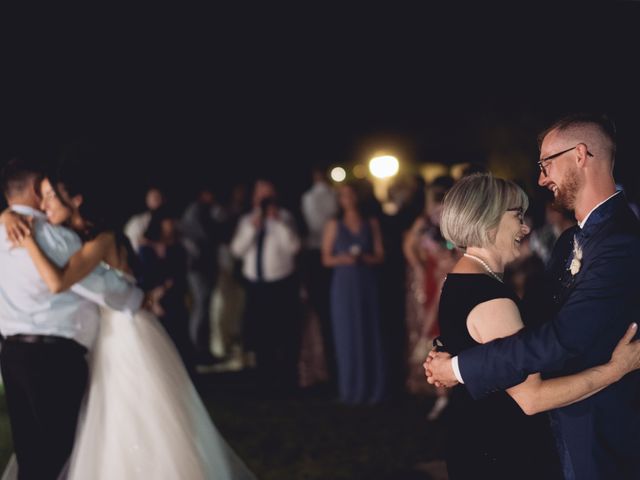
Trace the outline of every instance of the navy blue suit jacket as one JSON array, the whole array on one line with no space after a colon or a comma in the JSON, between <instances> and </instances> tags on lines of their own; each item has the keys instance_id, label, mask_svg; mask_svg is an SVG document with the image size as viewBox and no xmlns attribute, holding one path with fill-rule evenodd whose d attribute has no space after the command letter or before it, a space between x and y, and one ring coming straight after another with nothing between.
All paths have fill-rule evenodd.
<instances>
[{"instance_id":1,"label":"navy blue suit jacket","mask_svg":"<svg viewBox=\"0 0 640 480\"><path fill-rule=\"evenodd\" d=\"M521 383L530 373L541 372L547 377L572 374L607 362L614 348L632 321L640 322L640 223L631 211L623 194L619 193L592 212L582 231L575 227L565 232L557 242L549 267L554 292L552 301L556 304L556 316L536 329L524 329L517 334L461 352L458 357L460 373L470 394L476 399ZM557 439L567 478L588 479L640 479L640 372L633 372L614 384L586 399L551 412L551 420ZM580 271L574 276L567 270L567 259L572 250L573 235L578 234L583 253Z\"/></svg>"}]
</instances>

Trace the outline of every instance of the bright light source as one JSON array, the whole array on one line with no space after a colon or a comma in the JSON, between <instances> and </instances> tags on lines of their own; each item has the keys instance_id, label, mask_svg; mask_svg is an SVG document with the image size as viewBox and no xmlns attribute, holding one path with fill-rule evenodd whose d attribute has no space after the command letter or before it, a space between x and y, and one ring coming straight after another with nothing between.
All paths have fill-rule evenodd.
<instances>
[{"instance_id":1,"label":"bright light source","mask_svg":"<svg viewBox=\"0 0 640 480\"><path fill-rule=\"evenodd\" d=\"M333 181L337 182L341 182L345 180L346 176L346 172L344 168L340 167L336 167L332 169L330 174Z\"/></svg>"},{"instance_id":2,"label":"bright light source","mask_svg":"<svg viewBox=\"0 0 640 480\"><path fill-rule=\"evenodd\" d=\"M399 167L399 163L396 157L386 155L382 156L375 157L370 161L369 166L370 171L372 174L374 176L381 179L391 177L397 174Z\"/></svg>"}]
</instances>

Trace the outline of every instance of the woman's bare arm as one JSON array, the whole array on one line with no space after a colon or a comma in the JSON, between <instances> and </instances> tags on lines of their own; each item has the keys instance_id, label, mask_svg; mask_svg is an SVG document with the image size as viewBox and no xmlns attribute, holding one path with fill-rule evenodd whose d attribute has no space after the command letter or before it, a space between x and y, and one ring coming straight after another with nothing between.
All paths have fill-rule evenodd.
<instances>
[{"instance_id":1,"label":"woman's bare arm","mask_svg":"<svg viewBox=\"0 0 640 480\"><path fill-rule=\"evenodd\" d=\"M355 260L352 255L346 254L333 255L333 249L335 240L337 233L337 222L334 220L330 220L325 226L323 233L322 246L322 262L324 266L330 268L343 265L355 265Z\"/></svg>"},{"instance_id":2,"label":"woman's bare arm","mask_svg":"<svg viewBox=\"0 0 640 480\"><path fill-rule=\"evenodd\" d=\"M416 240L418 237L418 233L424 226L424 220L422 216L419 216L414 222L412 226L408 231L404 233L403 240L403 252L406 260L414 269L420 271L423 267L422 262L416 251Z\"/></svg>"},{"instance_id":3,"label":"woman's bare arm","mask_svg":"<svg viewBox=\"0 0 640 480\"><path fill-rule=\"evenodd\" d=\"M100 262L106 258L115 241L113 233L103 232L93 239L83 244L80 250L75 253L64 267L59 267L44 254L31 235L22 242L25 247L50 291L56 293L66 290L89 274Z\"/></svg>"},{"instance_id":4,"label":"woman's bare arm","mask_svg":"<svg viewBox=\"0 0 640 480\"><path fill-rule=\"evenodd\" d=\"M530 375L524 382L506 390L527 415L565 406L587 398L620 379L630 371L640 368L640 341L632 341L638 327L631 326L616 347L609 362L572 375L550 379L542 379L539 373ZM524 327L518 309L514 302L508 299L495 299L476 306L467 319L467 327L472 337L481 344L495 339L512 335Z\"/></svg>"},{"instance_id":5,"label":"woman's bare arm","mask_svg":"<svg viewBox=\"0 0 640 480\"><path fill-rule=\"evenodd\" d=\"M7 208L0 215L0 223L4 224L7 234L8 239L12 244L17 245L21 242L28 236L31 234L31 218L23 216Z\"/></svg>"}]
</instances>

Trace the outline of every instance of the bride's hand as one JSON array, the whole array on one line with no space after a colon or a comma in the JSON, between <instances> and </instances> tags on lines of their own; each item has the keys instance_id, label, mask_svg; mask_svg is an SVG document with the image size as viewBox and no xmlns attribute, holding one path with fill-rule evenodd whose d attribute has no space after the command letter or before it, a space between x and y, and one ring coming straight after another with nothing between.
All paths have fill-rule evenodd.
<instances>
[{"instance_id":1,"label":"bride's hand","mask_svg":"<svg viewBox=\"0 0 640 480\"><path fill-rule=\"evenodd\" d=\"M5 226L7 233L7 237L14 247L21 245L21 244L25 238L30 236L32 231L32 225L33 217L26 217L19 214L8 209L6 209L0 216L0 220Z\"/></svg>"},{"instance_id":2,"label":"bride's hand","mask_svg":"<svg viewBox=\"0 0 640 480\"><path fill-rule=\"evenodd\" d=\"M620 378L632 371L640 368L640 340L633 340L633 339L637 332L637 323L632 323L622 338L618 343L612 354L609 364L613 367Z\"/></svg>"}]
</instances>

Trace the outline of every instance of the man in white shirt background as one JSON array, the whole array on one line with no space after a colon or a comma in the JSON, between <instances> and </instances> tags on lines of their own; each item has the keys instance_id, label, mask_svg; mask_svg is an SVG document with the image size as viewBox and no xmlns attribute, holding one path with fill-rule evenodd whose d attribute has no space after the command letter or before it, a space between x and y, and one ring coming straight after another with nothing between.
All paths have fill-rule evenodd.
<instances>
[{"instance_id":1,"label":"man in white shirt background","mask_svg":"<svg viewBox=\"0 0 640 480\"><path fill-rule=\"evenodd\" d=\"M258 373L265 387L275 390L292 390L297 384L297 370L300 339L300 325L299 284L296 273L296 256L300 248L300 240L295 230L293 217L288 211L278 205L277 194L274 184L270 180L260 179L255 184L253 198L253 210L241 218L231 244L232 254L243 261L242 273L246 284L246 305L244 326L245 350L255 351Z\"/></svg>"},{"instance_id":2,"label":"man in white shirt background","mask_svg":"<svg viewBox=\"0 0 640 480\"><path fill-rule=\"evenodd\" d=\"M150 223L152 213L159 208L165 203L165 199L161 190L157 187L152 186L147 191L145 197L146 211L133 215L127 222L124 227L124 233L129 238L133 250L137 253L143 240L144 234Z\"/></svg>"},{"instance_id":3,"label":"man in white shirt background","mask_svg":"<svg viewBox=\"0 0 640 480\"><path fill-rule=\"evenodd\" d=\"M25 249L13 247L8 239L4 225L0 225L0 331L4 337L0 359L14 445L21 479L56 479L72 450L78 414L87 383L88 369L85 354L91 348L98 329L99 313L96 302L119 310L136 311L143 301L143 292L123 281L118 286L104 281L99 268L69 290L58 294L50 292ZM3 192L11 210L33 218L33 235L47 256L62 267L81 246L81 241L74 231L47 223L45 214L39 210L40 202L39 186L42 175L38 166L23 160L15 159L8 162L3 171L2 180Z\"/></svg>"}]
</instances>

